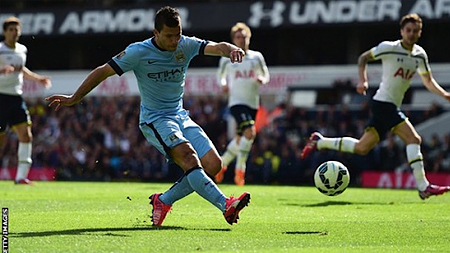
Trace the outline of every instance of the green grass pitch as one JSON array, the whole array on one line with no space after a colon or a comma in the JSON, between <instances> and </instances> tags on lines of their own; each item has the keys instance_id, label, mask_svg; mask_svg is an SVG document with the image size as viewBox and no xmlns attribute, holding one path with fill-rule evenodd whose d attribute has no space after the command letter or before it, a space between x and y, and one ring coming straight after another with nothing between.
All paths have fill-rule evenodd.
<instances>
[{"instance_id":1,"label":"green grass pitch","mask_svg":"<svg viewBox=\"0 0 450 253\"><path fill-rule=\"evenodd\" d=\"M431 198L423 202L415 190L403 190L348 188L341 196L329 197L321 194L313 187L275 186L249 186L219 185L225 195L239 195L244 191L251 192L251 202L241 213L239 223L232 226L228 225L219 210L194 193L176 203L161 227L152 227L149 216L151 212L148 198L151 193L165 191L171 184L140 183L64 182L39 182L34 186L14 185L12 181L0 181L0 207L9 207L9 240L10 252L423 252L448 252L450 248L450 194Z\"/></svg>"}]
</instances>

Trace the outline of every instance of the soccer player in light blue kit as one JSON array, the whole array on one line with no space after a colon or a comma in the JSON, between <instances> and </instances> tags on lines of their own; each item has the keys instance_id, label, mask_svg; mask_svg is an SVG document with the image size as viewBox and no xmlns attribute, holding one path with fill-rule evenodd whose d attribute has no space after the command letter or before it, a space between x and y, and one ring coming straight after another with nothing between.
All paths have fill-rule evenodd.
<instances>
[{"instance_id":1,"label":"soccer player in light blue kit","mask_svg":"<svg viewBox=\"0 0 450 253\"><path fill-rule=\"evenodd\" d=\"M107 63L98 67L89 74L74 94L69 96L63 95L54 95L45 99L57 110L62 106L71 106L81 101L83 97L109 76L116 74L121 75L126 72L132 70L136 76L139 90L141 95L140 128L147 140L171 161L180 166L186 174L164 193L156 193L150 196L152 207L152 217L153 225L160 226L171 209L173 203L195 191L202 197L222 211L227 222L231 225L237 222L239 212L250 202L250 194L245 192L239 197L226 197L207 174L214 175L222 168L222 161L215 147L201 127L191 120L188 113L183 107L183 99L186 70L192 58L198 55L228 56L232 62L241 62L245 53L242 49L225 42L216 43L182 35L181 22L178 10L167 6L162 8L156 13L155 22L154 36L144 41L131 44L123 51L114 57Z\"/></svg>"}]
</instances>

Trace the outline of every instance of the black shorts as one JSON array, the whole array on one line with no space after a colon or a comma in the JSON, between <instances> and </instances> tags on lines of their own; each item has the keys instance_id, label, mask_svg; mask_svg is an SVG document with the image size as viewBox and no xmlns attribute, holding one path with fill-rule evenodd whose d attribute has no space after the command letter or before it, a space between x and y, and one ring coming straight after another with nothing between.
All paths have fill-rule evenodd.
<instances>
[{"instance_id":1,"label":"black shorts","mask_svg":"<svg viewBox=\"0 0 450 253\"><path fill-rule=\"evenodd\" d=\"M403 112L393 103L385 102L374 100L372 100L371 110L372 114L370 119L367 125L368 128L373 126L378 133L380 140L384 138L387 132L392 130L396 126L405 121L407 118Z\"/></svg>"},{"instance_id":2,"label":"black shorts","mask_svg":"<svg viewBox=\"0 0 450 253\"><path fill-rule=\"evenodd\" d=\"M0 94L0 133L6 132L6 126L12 127L19 124L24 123L31 124L31 120L26 104L21 96L14 95Z\"/></svg>"},{"instance_id":3,"label":"black shorts","mask_svg":"<svg viewBox=\"0 0 450 253\"><path fill-rule=\"evenodd\" d=\"M257 111L256 109L253 109L245 105L235 105L231 107L230 106L230 111L231 115L235 118L237 126L236 132L238 135L242 135L242 132L247 128L254 126L256 117Z\"/></svg>"}]
</instances>

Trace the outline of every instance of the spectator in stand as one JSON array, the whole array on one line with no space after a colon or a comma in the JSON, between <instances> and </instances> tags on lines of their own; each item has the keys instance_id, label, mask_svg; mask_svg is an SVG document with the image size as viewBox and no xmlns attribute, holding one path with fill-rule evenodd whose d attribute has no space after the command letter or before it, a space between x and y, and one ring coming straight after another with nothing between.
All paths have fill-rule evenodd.
<instances>
[{"instance_id":1,"label":"spectator in stand","mask_svg":"<svg viewBox=\"0 0 450 253\"><path fill-rule=\"evenodd\" d=\"M379 154L380 160L379 158L380 164L379 169L383 171L390 171L394 170L402 165L402 161L404 160L403 153L401 152L401 148L395 141L395 135L391 133L388 133L387 136L386 140L381 146L379 150L380 156Z\"/></svg>"},{"instance_id":2,"label":"spectator in stand","mask_svg":"<svg viewBox=\"0 0 450 253\"><path fill-rule=\"evenodd\" d=\"M44 111L37 116L35 107L40 107L40 99L26 99L33 125L33 166L55 168L57 172L57 180L111 180L171 181L179 178L181 171L167 166L162 155L153 147L147 144L136 123L139 111L135 109L140 103L138 95L129 97L87 97L81 104L55 112L46 106ZM314 108L308 110L292 107L288 105L285 109L287 114L276 116L277 120L262 129L254 143L247 165L248 182L257 183L262 183L260 167L254 164L255 159L266 150L263 146L263 139L276 140L279 145L293 151L304 146L303 137L314 130ZM99 151L97 161L101 158L104 164L110 164L104 171L101 179L91 178L89 173L81 167L71 155L74 151L76 142L80 141L88 143L90 148L94 147L92 141L98 133L92 132L80 139L80 134L71 122L78 123L87 114L84 108L88 108L93 115L98 115L101 119L96 120L95 126L103 136L104 143L100 143L102 152ZM279 174L279 183L300 184L308 182L305 175L313 164L319 163L323 160L314 161L315 153L312 159L302 160L294 156L286 163L281 159ZM434 167L439 172L446 172L450 171L448 150L449 142L443 141L441 148L429 147L430 139L423 139L422 149L426 171L432 171ZM373 169L378 170L383 168L382 162L390 159L380 159L379 153L383 152L384 146L379 144L367 156L352 156L344 153L339 159L345 158L352 162L346 164L355 174L359 171ZM217 147L225 147L227 143L227 136L225 128L217 127L214 117L205 117L204 125L205 130ZM15 134L7 134L8 142L14 144L11 150L4 150L2 167L16 167ZM346 135L351 136L361 136L364 130L363 121L358 115L360 109L353 109L351 122L352 126ZM192 108L211 101L211 97L185 97L189 101L199 101L195 104L191 103L185 108L193 112ZM333 125L327 125L327 132L338 132L339 121L335 120ZM436 149L439 154L443 153L444 159L439 166L435 166ZM132 170L126 168L128 161L143 165ZM222 101L219 107L213 106L214 111L226 111L226 104ZM325 155L317 157L328 159L334 151L324 151ZM288 178L283 177L286 173L286 164L291 170L292 176ZM104 110L99 104L104 105L110 103L115 103L107 106L111 111ZM311 117L301 116L300 111L307 111ZM125 151L121 146L122 141L127 144L123 147L129 146L129 150ZM70 143L64 148L61 139ZM79 125L80 129L87 129L86 125ZM414 113L423 116L423 110ZM397 144L399 150L403 149L403 145ZM422 120L415 123L429 119L418 116ZM404 159L404 154L400 154L400 160ZM408 164L400 166L409 169ZM219 136L215 136L217 131L221 132ZM144 154L144 161L140 155Z\"/></svg>"}]
</instances>

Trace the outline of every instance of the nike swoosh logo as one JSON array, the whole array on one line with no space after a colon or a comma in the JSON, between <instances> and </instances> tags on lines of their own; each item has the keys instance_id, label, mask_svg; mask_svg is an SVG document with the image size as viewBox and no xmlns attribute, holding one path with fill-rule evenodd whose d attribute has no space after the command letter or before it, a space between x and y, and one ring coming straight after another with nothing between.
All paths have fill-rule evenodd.
<instances>
[{"instance_id":1,"label":"nike swoosh logo","mask_svg":"<svg viewBox=\"0 0 450 253\"><path fill-rule=\"evenodd\" d=\"M207 186L209 183L210 185L210 181L207 182L203 185Z\"/></svg>"},{"instance_id":2,"label":"nike swoosh logo","mask_svg":"<svg viewBox=\"0 0 450 253\"><path fill-rule=\"evenodd\" d=\"M150 60L149 59L148 64L152 64L158 61L154 60Z\"/></svg>"}]
</instances>

